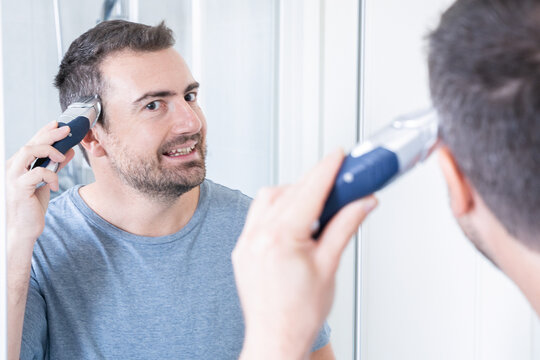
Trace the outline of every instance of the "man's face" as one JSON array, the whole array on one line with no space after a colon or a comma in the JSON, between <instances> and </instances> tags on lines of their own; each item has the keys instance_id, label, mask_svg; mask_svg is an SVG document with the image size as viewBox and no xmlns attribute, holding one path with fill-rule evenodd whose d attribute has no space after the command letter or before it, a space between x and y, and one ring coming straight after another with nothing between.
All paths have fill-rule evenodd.
<instances>
[{"instance_id":1,"label":"man's face","mask_svg":"<svg viewBox=\"0 0 540 360\"><path fill-rule=\"evenodd\" d=\"M198 84L193 78L185 62L173 48L151 52L138 52L126 51L110 55L102 64L100 68L103 81L105 85L103 101L108 127L102 133L102 141L111 167L123 182L143 193L164 201L174 200L187 191L199 185L205 178L206 128L206 121L197 101Z\"/></svg>"}]
</instances>

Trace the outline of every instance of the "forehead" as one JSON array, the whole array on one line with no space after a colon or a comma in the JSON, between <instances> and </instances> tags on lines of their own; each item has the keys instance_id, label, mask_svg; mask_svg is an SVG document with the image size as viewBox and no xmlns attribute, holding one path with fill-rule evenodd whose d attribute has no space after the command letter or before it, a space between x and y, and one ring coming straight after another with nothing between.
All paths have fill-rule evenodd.
<instances>
[{"instance_id":1,"label":"forehead","mask_svg":"<svg viewBox=\"0 0 540 360\"><path fill-rule=\"evenodd\" d=\"M117 98L117 95L127 99L135 99L139 97L143 94L150 91L164 90L175 91L182 94L186 86L194 82L193 76L184 60L177 51L172 48L162 50L146 52L137 52L128 50L115 53L107 57L100 66L100 71L107 88L107 97L111 96Z\"/></svg>"}]
</instances>

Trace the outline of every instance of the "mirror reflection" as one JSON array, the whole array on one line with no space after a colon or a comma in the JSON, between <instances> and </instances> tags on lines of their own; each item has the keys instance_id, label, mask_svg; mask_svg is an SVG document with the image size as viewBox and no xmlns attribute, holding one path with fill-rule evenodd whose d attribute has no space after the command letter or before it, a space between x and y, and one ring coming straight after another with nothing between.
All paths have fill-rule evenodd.
<instances>
[{"instance_id":1,"label":"mirror reflection","mask_svg":"<svg viewBox=\"0 0 540 360\"><path fill-rule=\"evenodd\" d=\"M5 69L6 105L6 118L19 120L6 122L8 157L14 159L9 172L16 181L10 183L9 224L16 232L9 255L19 259L10 270L10 298L17 302L10 309L10 354L20 351L20 358L215 358L238 358L243 343L244 323L234 280L230 255L243 226L250 198L261 186L272 183L273 109L275 50L276 4L272 1L247 5L242 2L197 4L190 1L153 2L149 1L13 2L2 3ZM80 146L63 154L48 145L73 141L82 133ZM329 331L324 327L313 346L313 352L329 346ZM51 172L27 170L58 164L60 169L58 180ZM49 202L49 188L54 191Z\"/></svg>"},{"instance_id":2,"label":"mirror reflection","mask_svg":"<svg viewBox=\"0 0 540 360\"><path fill-rule=\"evenodd\" d=\"M534 81L536 44L534 18L539 6L531 1L418 1L414 2L323 0L317 2L185 0L4 1L2 5L3 85L7 159L9 358L145 358L230 359L242 358L381 359L480 359L537 358L540 354L540 326L538 319L537 189L538 137ZM371 196L353 204L351 212L337 212L345 203L377 191L379 206ZM343 163L340 151L319 161L338 146L352 152ZM431 109L408 117L399 116L419 108ZM338 187L356 190L343 196L333 187ZM290 184L258 192L262 187ZM373 170L378 179L365 175Z\"/></svg>"}]
</instances>

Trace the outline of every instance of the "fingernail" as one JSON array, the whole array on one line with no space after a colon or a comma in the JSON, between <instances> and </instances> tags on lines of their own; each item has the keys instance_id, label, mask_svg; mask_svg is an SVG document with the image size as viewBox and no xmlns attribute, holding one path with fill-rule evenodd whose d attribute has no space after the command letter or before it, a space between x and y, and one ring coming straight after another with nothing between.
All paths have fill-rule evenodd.
<instances>
[{"instance_id":1,"label":"fingernail","mask_svg":"<svg viewBox=\"0 0 540 360\"><path fill-rule=\"evenodd\" d=\"M377 205L377 201L375 198L371 197L368 198L364 200L364 210L367 212L371 212Z\"/></svg>"}]
</instances>

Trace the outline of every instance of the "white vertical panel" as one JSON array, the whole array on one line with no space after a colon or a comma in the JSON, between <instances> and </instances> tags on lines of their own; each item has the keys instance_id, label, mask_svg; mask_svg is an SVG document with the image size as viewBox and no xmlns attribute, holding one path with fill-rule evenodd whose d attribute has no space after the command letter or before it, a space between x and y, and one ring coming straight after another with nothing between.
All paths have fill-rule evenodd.
<instances>
[{"instance_id":1,"label":"white vertical panel","mask_svg":"<svg viewBox=\"0 0 540 360\"><path fill-rule=\"evenodd\" d=\"M321 74L320 62L321 52L321 46L320 1L288 1L282 0L280 4L279 75L279 114L278 179L278 183L290 183L298 180L303 173L316 163L319 158L320 147L319 140L321 115L319 111L320 100Z\"/></svg>"},{"instance_id":2,"label":"white vertical panel","mask_svg":"<svg viewBox=\"0 0 540 360\"><path fill-rule=\"evenodd\" d=\"M349 0L329 1L289 1L281 0L280 5L279 151L279 182L284 183L296 180L325 154L338 147L349 149L354 143L356 138L357 76L357 58L358 8L357 1ZM331 340L337 359L352 359L354 343L354 250L351 244L344 254L337 278L335 302L328 320L332 332Z\"/></svg>"},{"instance_id":3,"label":"white vertical panel","mask_svg":"<svg viewBox=\"0 0 540 360\"><path fill-rule=\"evenodd\" d=\"M7 291L6 287L7 281L6 270L7 266L6 261L6 203L5 192L6 188L5 179L5 147L4 120L4 108L3 95L4 91L3 80L3 33L0 25L0 359L7 359L7 314L6 310L7 296ZM0 19L2 19L2 6L0 3Z\"/></svg>"},{"instance_id":4,"label":"white vertical panel","mask_svg":"<svg viewBox=\"0 0 540 360\"><path fill-rule=\"evenodd\" d=\"M139 0L129 0L128 11L128 15L129 21L135 22L139 22Z\"/></svg>"},{"instance_id":5,"label":"white vertical panel","mask_svg":"<svg viewBox=\"0 0 540 360\"><path fill-rule=\"evenodd\" d=\"M531 311L518 290L500 273L484 261L465 237L455 222L448 207L445 183L434 157L380 193L380 205L362 229L362 359L501 359L530 359L533 346L531 330ZM397 0L366 0L365 127L368 134L381 127L398 114L427 106L429 102L425 35L435 26L442 11L450 4L452 0L413 0L405 2Z\"/></svg>"},{"instance_id":6,"label":"white vertical panel","mask_svg":"<svg viewBox=\"0 0 540 360\"><path fill-rule=\"evenodd\" d=\"M200 3L200 58L200 72L201 94L204 94L203 109L206 115L208 124L208 177L227 186L241 189L252 197L261 186L272 184L274 179L275 109L276 102L275 93L277 64L275 44L277 13L276 1L268 0L255 2L246 0L230 0L226 2L215 0L205 0Z\"/></svg>"},{"instance_id":7,"label":"white vertical panel","mask_svg":"<svg viewBox=\"0 0 540 360\"><path fill-rule=\"evenodd\" d=\"M363 272L363 254L364 250L363 233L363 224L356 235L355 244L355 289L356 293L355 300L355 305L354 360L359 360L362 358L363 346L363 302L364 297ZM365 14L366 10L366 0L359 0L358 19L358 71L357 75L358 81L358 92L357 115L358 119L357 138L358 142L363 142L365 139L365 91L365 58L366 18Z\"/></svg>"},{"instance_id":8,"label":"white vertical panel","mask_svg":"<svg viewBox=\"0 0 540 360\"><path fill-rule=\"evenodd\" d=\"M320 100L322 105L321 110L323 117L321 138L322 146L321 150L324 155L338 147L348 151L353 147L357 139L358 64L358 42L359 14L358 1L344 0L324 1L324 27L323 38L324 50L322 58L323 64L323 82ZM333 328L332 342L335 347L335 351L337 359L352 359L354 355L355 311L355 243L351 241L344 252L337 275L336 290L334 305L328 321Z\"/></svg>"}]
</instances>

